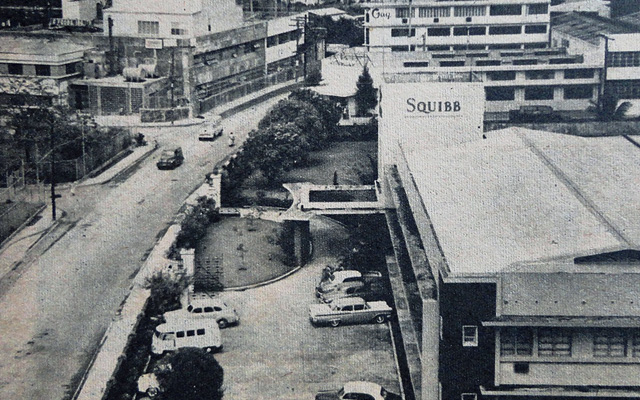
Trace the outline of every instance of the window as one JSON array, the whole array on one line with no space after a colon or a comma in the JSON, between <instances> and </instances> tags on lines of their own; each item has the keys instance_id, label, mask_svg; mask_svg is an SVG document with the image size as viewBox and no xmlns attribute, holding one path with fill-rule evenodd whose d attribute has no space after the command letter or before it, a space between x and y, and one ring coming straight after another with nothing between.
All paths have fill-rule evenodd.
<instances>
[{"instance_id":1,"label":"window","mask_svg":"<svg viewBox=\"0 0 640 400\"><path fill-rule=\"evenodd\" d=\"M444 28L428 28L427 31L428 36L434 36L439 37L446 36L450 36L450 30L449 26Z\"/></svg>"},{"instance_id":2,"label":"window","mask_svg":"<svg viewBox=\"0 0 640 400\"><path fill-rule=\"evenodd\" d=\"M473 326L467 325L462 327L462 346L467 347L478 347L478 326Z\"/></svg>"},{"instance_id":3,"label":"window","mask_svg":"<svg viewBox=\"0 0 640 400\"><path fill-rule=\"evenodd\" d=\"M607 62L607 66L612 67L635 67L640 66L640 52L610 52L608 58Z\"/></svg>"},{"instance_id":4,"label":"window","mask_svg":"<svg viewBox=\"0 0 640 400\"><path fill-rule=\"evenodd\" d=\"M391 51L394 52L400 52L415 51L415 45L411 45L409 46L405 45L403 46L391 46Z\"/></svg>"},{"instance_id":5,"label":"window","mask_svg":"<svg viewBox=\"0 0 640 400\"><path fill-rule=\"evenodd\" d=\"M612 81L607 83L608 87L614 95L621 99L633 99L640 98L640 81L632 80L621 80L617 81Z\"/></svg>"},{"instance_id":6,"label":"window","mask_svg":"<svg viewBox=\"0 0 640 400\"><path fill-rule=\"evenodd\" d=\"M186 333L188 338L189 337L195 336L195 330L188 330Z\"/></svg>"},{"instance_id":7,"label":"window","mask_svg":"<svg viewBox=\"0 0 640 400\"><path fill-rule=\"evenodd\" d=\"M419 67L427 67L429 66L429 62L425 61L423 62L404 62L403 66L406 67L412 68Z\"/></svg>"},{"instance_id":8,"label":"window","mask_svg":"<svg viewBox=\"0 0 640 400\"><path fill-rule=\"evenodd\" d=\"M272 36L267 38L267 47L272 47L278 44L277 37L278 36Z\"/></svg>"},{"instance_id":9,"label":"window","mask_svg":"<svg viewBox=\"0 0 640 400\"><path fill-rule=\"evenodd\" d=\"M149 35L155 35L159 34L159 22L155 21L138 21L138 34Z\"/></svg>"},{"instance_id":10,"label":"window","mask_svg":"<svg viewBox=\"0 0 640 400\"><path fill-rule=\"evenodd\" d=\"M640 357L640 332L636 331L635 331L632 336L632 357Z\"/></svg>"},{"instance_id":11,"label":"window","mask_svg":"<svg viewBox=\"0 0 640 400\"><path fill-rule=\"evenodd\" d=\"M480 60L476 61L476 63L477 66L494 66L501 65L501 61L499 60Z\"/></svg>"},{"instance_id":12,"label":"window","mask_svg":"<svg viewBox=\"0 0 640 400\"><path fill-rule=\"evenodd\" d=\"M186 29L183 27L181 23L172 22L171 25L171 35L185 35L188 33Z\"/></svg>"},{"instance_id":13,"label":"window","mask_svg":"<svg viewBox=\"0 0 640 400\"><path fill-rule=\"evenodd\" d=\"M517 43L502 43L504 44L499 44L489 45L488 48L490 50L494 50L513 49L520 49L521 45Z\"/></svg>"},{"instance_id":14,"label":"window","mask_svg":"<svg viewBox=\"0 0 640 400\"><path fill-rule=\"evenodd\" d=\"M78 64L80 63L70 63L65 65L65 74L70 75L70 74L74 74L78 72Z\"/></svg>"},{"instance_id":15,"label":"window","mask_svg":"<svg viewBox=\"0 0 640 400\"><path fill-rule=\"evenodd\" d=\"M51 69L50 65L35 65L35 69L37 77L38 76L50 76L51 74Z\"/></svg>"},{"instance_id":16,"label":"window","mask_svg":"<svg viewBox=\"0 0 640 400\"><path fill-rule=\"evenodd\" d=\"M538 356L554 356L556 357L563 356L571 357L572 339L569 332L561 329L540 329L538 335ZM532 89L550 89L548 88L541 87L539 88L529 88L525 89L525 100L535 100L535 98L527 98L527 90ZM552 87L551 90L551 98L553 98L552 93Z\"/></svg>"},{"instance_id":17,"label":"window","mask_svg":"<svg viewBox=\"0 0 640 400\"><path fill-rule=\"evenodd\" d=\"M524 59L520 60L513 60L512 63L514 65L535 65L537 64L537 60L535 59Z\"/></svg>"},{"instance_id":18,"label":"window","mask_svg":"<svg viewBox=\"0 0 640 400\"><path fill-rule=\"evenodd\" d=\"M211 307L204 307L204 312L207 313L213 312L215 310Z\"/></svg>"},{"instance_id":19,"label":"window","mask_svg":"<svg viewBox=\"0 0 640 400\"><path fill-rule=\"evenodd\" d=\"M572 64L579 63L579 60L576 58L555 58L553 59L549 59L549 64Z\"/></svg>"},{"instance_id":20,"label":"window","mask_svg":"<svg viewBox=\"0 0 640 400\"><path fill-rule=\"evenodd\" d=\"M575 86L568 86L564 88L564 99L591 99L593 96L593 90L591 86L585 85L579 85Z\"/></svg>"},{"instance_id":21,"label":"window","mask_svg":"<svg viewBox=\"0 0 640 400\"><path fill-rule=\"evenodd\" d=\"M201 307L197 307L199 308L194 308L192 312L192 313L197 314L202 313L202 311L203 311Z\"/></svg>"},{"instance_id":22,"label":"window","mask_svg":"<svg viewBox=\"0 0 640 400\"><path fill-rule=\"evenodd\" d=\"M526 79L531 80L542 80L553 79L555 76L555 71L551 70L538 70L534 71L528 71L525 73Z\"/></svg>"},{"instance_id":23,"label":"window","mask_svg":"<svg viewBox=\"0 0 640 400\"><path fill-rule=\"evenodd\" d=\"M185 337L185 332L183 331L178 331L177 333L176 331L176 335L178 338L182 338Z\"/></svg>"},{"instance_id":24,"label":"window","mask_svg":"<svg viewBox=\"0 0 640 400\"><path fill-rule=\"evenodd\" d=\"M465 65L465 61L461 60L457 60L455 61L440 61L440 66L443 67L448 67L463 66Z\"/></svg>"},{"instance_id":25,"label":"window","mask_svg":"<svg viewBox=\"0 0 640 400\"><path fill-rule=\"evenodd\" d=\"M221 309L223 308L216 306L212 309L216 312L219 312L223 310Z\"/></svg>"},{"instance_id":26,"label":"window","mask_svg":"<svg viewBox=\"0 0 640 400\"><path fill-rule=\"evenodd\" d=\"M409 18L410 13L409 8L396 8L396 18ZM412 18L415 17L415 8L411 8L411 16Z\"/></svg>"},{"instance_id":27,"label":"window","mask_svg":"<svg viewBox=\"0 0 640 400\"><path fill-rule=\"evenodd\" d=\"M450 7L421 7L417 10L419 10L419 17L425 18L429 18L450 17Z\"/></svg>"},{"instance_id":28,"label":"window","mask_svg":"<svg viewBox=\"0 0 640 400\"><path fill-rule=\"evenodd\" d=\"M461 396L461 400L477 400L477 394L473 393L462 393Z\"/></svg>"},{"instance_id":29,"label":"window","mask_svg":"<svg viewBox=\"0 0 640 400\"><path fill-rule=\"evenodd\" d=\"M486 12L486 6L459 6L454 8L454 16L459 17L480 16L484 16Z\"/></svg>"},{"instance_id":30,"label":"window","mask_svg":"<svg viewBox=\"0 0 640 400\"><path fill-rule=\"evenodd\" d=\"M625 357L626 353L626 341L624 333L618 330L602 330L594 332L593 340L593 357Z\"/></svg>"},{"instance_id":31,"label":"window","mask_svg":"<svg viewBox=\"0 0 640 400\"><path fill-rule=\"evenodd\" d=\"M361 311L365 309L365 305L363 304L357 304L353 306L354 311Z\"/></svg>"},{"instance_id":32,"label":"window","mask_svg":"<svg viewBox=\"0 0 640 400\"><path fill-rule=\"evenodd\" d=\"M522 8L520 4L515 5L494 5L490 6L490 15L494 16L517 15L521 15L522 11Z\"/></svg>"},{"instance_id":33,"label":"window","mask_svg":"<svg viewBox=\"0 0 640 400\"><path fill-rule=\"evenodd\" d=\"M515 80L516 76L516 72L514 71L496 71L492 72L489 72L487 75L488 79L494 81L500 81Z\"/></svg>"},{"instance_id":34,"label":"window","mask_svg":"<svg viewBox=\"0 0 640 400\"><path fill-rule=\"evenodd\" d=\"M437 45L435 46L428 46L427 50L428 49L430 51L449 51L450 49L450 47L445 45Z\"/></svg>"},{"instance_id":35,"label":"window","mask_svg":"<svg viewBox=\"0 0 640 400\"><path fill-rule=\"evenodd\" d=\"M489 28L489 35L505 35L520 34L521 32L521 26L492 26L490 27Z\"/></svg>"},{"instance_id":36,"label":"window","mask_svg":"<svg viewBox=\"0 0 640 400\"><path fill-rule=\"evenodd\" d=\"M588 69L574 69L570 70L565 70L564 73L564 78L567 79L589 79L593 78L594 74L594 70Z\"/></svg>"},{"instance_id":37,"label":"window","mask_svg":"<svg viewBox=\"0 0 640 400\"><path fill-rule=\"evenodd\" d=\"M391 36L394 37L415 37L416 33L416 30L412 28L410 31L408 28L393 28L395 29L391 29Z\"/></svg>"},{"instance_id":38,"label":"window","mask_svg":"<svg viewBox=\"0 0 640 400\"><path fill-rule=\"evenodd\" d=\"M548 4L531 4L529 5L528 6L528 15L547 14L548 12Z\"/></svg>"},{"instance_id":39,"label":"window","mask_svg":"<svg viewBox=\"0 0 640 400\"><path fill-rule=\"evenodd\" d=\"M8 66L8 73L14 75L22 75L23 73L23 65L21 64L17 64L9 63Z\"/></svg>"},{"instance_id":40,"label":"window","mask_svg":"<svg viewBox=\"0 0 640 400\"><path fill-rule=\"evenodd\" d=\"M205 329L197 329L196 331L197 335L204 335L205 333Z\"/></svg>"},{"instance_id":41,"label":"window","mask_svg":"<svg viewBox=\"0 0 640 400\"><path fill-rule=\"evenodd\" d=\"M543 33L547 33L547 26L545 25L526 25L525 28L525 33L530 34Z\"/></svg>"},{"instance_id":42,"label":"window","mask_svg":"<svg viewBox=\"0 0 640 400\"><path fill-rule=\"evenodd\" d=\"M453 35L456 36L465 36L469 35L472 36L485 35L486 33L486 27L454 27L453 31Z\"/></svg>"},{"instance_id":43,"label":"window","mask_svg":"<svg viewBox=\"0 0 640 400\"><path fill-rule=\"evenodd\" d=\"M533 340L533 332L527 328L508 328L500 332L500 356L532 356ZM493 88L496 89L504 89L502 88Z\"/></svg>"}]
</instances>

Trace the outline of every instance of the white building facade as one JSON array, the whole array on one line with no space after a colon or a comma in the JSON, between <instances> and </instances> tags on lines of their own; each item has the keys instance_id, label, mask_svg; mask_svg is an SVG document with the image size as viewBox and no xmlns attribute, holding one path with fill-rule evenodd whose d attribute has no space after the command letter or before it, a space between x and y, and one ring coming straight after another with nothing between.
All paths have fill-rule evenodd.
<instances>
[{"instance_id":1,"label":"white building facade","mask_svg":"<svg viewBox=\"0 0 640 400\"><path fill-rule=\"evenodd\" d=\"M386 49L397 51L457 50L544 48L548 46L550 17L549 0L497 0L439 1L429 0L407 1L393 1L382 0L360 3L365 10L365 45L372 51Z\"/></svg>"}]
</instances>

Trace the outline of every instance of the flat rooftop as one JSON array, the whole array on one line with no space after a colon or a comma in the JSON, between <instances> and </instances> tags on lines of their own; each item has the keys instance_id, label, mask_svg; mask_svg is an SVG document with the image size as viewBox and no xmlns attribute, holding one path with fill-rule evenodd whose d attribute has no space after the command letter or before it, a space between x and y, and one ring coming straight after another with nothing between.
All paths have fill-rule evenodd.
<instances>
[{"instance_id":1,"label":"flat rooftop","mask_svg":"<svg viewBox=\"0 0 640 400\"><path fill-rule=\"evenodd\" d=\"M640 137L610 137L588 138L517 128L509 128L505 130L486 132L487 138L452 147L429 151L418 146L403 149L410 169L432 223L448 266L446 273L451 277L491 276L511 270L518 264L613 251L626 248L637 248L640 243L640 189L640 148L630 140L640 143Z\"/></svg>"},{"instance_id":2,"label":"flat rooftop","mask_svg":"<svg viewBox=\"0 0 640 400\"><path fill-rule=\"evenodd\" d=\"M63 63L69 61L79 61L83 56L84 52L93 48L94 46L87 44L86 45L73 43L63 37L56 38L46 37L27 37L4 35L0 37L1 44L0 49L0 62L46 63Z\"/></svg>"}]
</instances>

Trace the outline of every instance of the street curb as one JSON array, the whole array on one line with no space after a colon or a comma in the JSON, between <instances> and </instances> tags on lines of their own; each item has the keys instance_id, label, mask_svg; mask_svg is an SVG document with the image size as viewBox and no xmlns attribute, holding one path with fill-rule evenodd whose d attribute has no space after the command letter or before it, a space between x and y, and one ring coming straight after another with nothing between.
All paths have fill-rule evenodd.
<instances>
[{"instance_id":1,"label":"street curb","mask_svg":"<svg viewBox=\"0 0 640 400\"><path fill-rule=\"evenodd\" d=\"M90 183L81 182L74 186L76 187L86 187L104 184L108 183L123 174L130 170L130 169L144 160L152 153L158 149L158 143L156 142L152 148L143 154L129 165L125 167L114 175L109 178L102 180L98 180L94 182ZM112 166L112 167L116 167L117 163ZM108 169L107 168L103 173L109 170ZM89 178L86 180L92 179L96 179L94 178ZM96 178L100 176L99 174Z\"/></svg>"}]
</instances>

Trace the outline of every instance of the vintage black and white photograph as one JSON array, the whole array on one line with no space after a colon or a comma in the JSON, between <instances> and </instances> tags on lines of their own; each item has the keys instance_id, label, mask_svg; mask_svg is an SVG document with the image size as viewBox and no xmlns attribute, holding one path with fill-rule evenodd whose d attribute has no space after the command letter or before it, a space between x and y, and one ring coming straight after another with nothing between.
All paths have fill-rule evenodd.
<instances>
[{"instance_id":1,"label":"vintage black and white photograph","mask_svg":"<svg viewBox=\"0 0 640 400\"><path fill-rule=\"evenodd\" d=\"M640 400L640 0L0 0L0 400Z\"/></svg>"}]
</instances>

